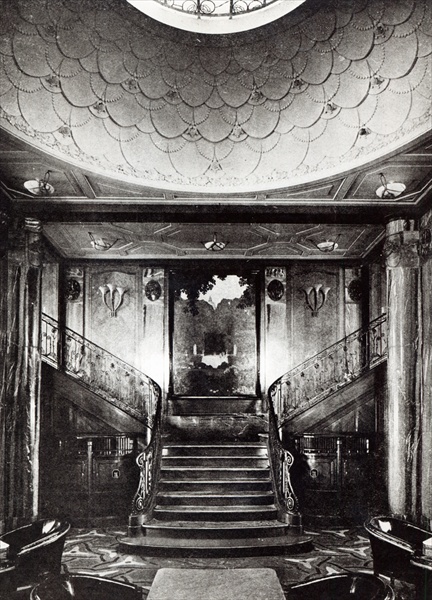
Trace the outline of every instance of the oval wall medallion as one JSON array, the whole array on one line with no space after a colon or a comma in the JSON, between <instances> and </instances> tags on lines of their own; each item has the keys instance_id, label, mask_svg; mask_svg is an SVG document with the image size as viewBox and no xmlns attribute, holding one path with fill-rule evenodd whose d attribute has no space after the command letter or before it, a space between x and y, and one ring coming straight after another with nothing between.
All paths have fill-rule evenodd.
<instances>
[{"instance_id":1,"label":"oval wall medallion","mask_svg":"<svg viewBox=\"0 0 432 600\"><path fill-rule=\"evenodd\" d=\"M267 288L267 292L270 299L274 301L278 301L281 300L284 294L284 286L282 282L278 280L274 279L268 284Z\"/></svg>"},{"instance_id":2,"label":"oval wall medallion","mask_svg":"<svg viewBox=\"0 0 432 600\"><path fill-rule=\"evenodd\" d=\"M158 281L152 280L151 280L146 284L145 289L145 295L150 301L154 301L158 300L161 296L162 292L162 289Z\"/></svg>"},{"instance_id":3,"label":"oval wall medallion","mask_svg":"<svg viewBox=\"0 0 432 600\"><path fill-rule=\"evenodd\" d=\"M361 279L353 279L349 284L347 289L350 300L357 303L361 301L363 288Z\"/></svg>"},{"instance_id":4,"label":"oval wall medallion","mask_svg":"<svg viewBox=\"0 0 432 600\"><path fill-rule=\"evenodd\" d=\"M76 279L70 278L66 280L66 286L65 295L67 300L71 300L72 301L77 300L80 295L81 289L81 285Z\"/></svg>"}]
</instances>

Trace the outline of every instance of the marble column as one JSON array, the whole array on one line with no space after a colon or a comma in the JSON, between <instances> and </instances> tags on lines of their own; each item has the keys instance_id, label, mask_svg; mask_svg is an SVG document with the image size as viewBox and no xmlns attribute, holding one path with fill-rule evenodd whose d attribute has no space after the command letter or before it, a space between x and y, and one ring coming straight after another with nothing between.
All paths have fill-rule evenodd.
<instances>
[{"instance_id":1,"label":"marble column","mask_svg":"<svg viewBox=\"0 0 432 600\"><path fill-rule=\"evenodd\" d=\"M421 331L421 363L422 367L421 388L422 409L421 414L421 461L419 470L421 474L420 490L421 498L420 502L421 524L430 529L432 528L432 292L432 209L421 218L420 232L421 276L421 304L422 308Z\"/></svg>"},{"instance_id":2,"label":"marble column","mask_svg":"<svg viewBox=\"0 0 432 600\"><path fill-rule=\"evenodd\" d=\"M6 378L7 320L8 313L7 294L3 292L7 290L8 272L7 254L8 238L8 215L6 211L0 210L0 534L4 532L5 528L6 512L5 502L6 484L5 480L6 470L5 458L6 438L5 432L6 420Z\"/></svg>"},{"instance_id":3,"label":"marble column","mask_svg":"<svg viewBox=\"0 0 432 600\"><path fill-rule=\"evenodd\" d=\"M384 250L387 262L388 326L388 400L386 408L385 428L388 474L388 501L390 513L411 518L416 516L417 494L417 470L419 431L418 356L418 284L419 272L418 231L414 231L413 223L401 218L388 222Z\"/></svg>"},{"instance_id":4,"label":"marble column","mask_svg":"<svg viewBox=\"0 0 432 600\"><path fill-rule=\"evenodd\" d=\"M42 235L42 227L40 221L33 219L26 219L23 228L14 232L8 263L8 283L7 352L6 361L7 375L5 432L8 442L5 452L6 467L5 472L6 504L6 517L8 528L37 519L38 513L39 477L40 389L41 361L40 347L41 305Z\"/></svg>"}]
</instances>

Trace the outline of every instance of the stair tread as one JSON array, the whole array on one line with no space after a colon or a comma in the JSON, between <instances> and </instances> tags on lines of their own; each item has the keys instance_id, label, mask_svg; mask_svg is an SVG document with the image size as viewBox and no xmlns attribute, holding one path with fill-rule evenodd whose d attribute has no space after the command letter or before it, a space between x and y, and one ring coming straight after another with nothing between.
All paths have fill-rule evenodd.
<instances>
[{"instance_id":1,"label":"stair tread","mask_svg":"<svg viewBox=\"0 0 432 600\"><path fill-rule=\"evenodd\" d=\"M266 448L266 444L262 442L240 442L236 443L228 442L221 442L217 444L207 443L203 442L198 444L180 444L176 442L164 442L164 448L197 448L202 446L204 448Z\"/></svg>"},{"instance_id":2,"label":"stair tread","mask_svg":"<svg viewBox=\"0 0 432 600\"><path fill-rule=\"evenodd\" d=\"M221 460L225 459L232 460L244 460L248 459L257 460L268 460L268 456L266 455L261 456L257 455L239 455L235 456L225 455L215 455L211 456L205 455L198 455L176 456L172 456L162 455L162 461L169 460L178 460L185 461L193 459L194 460L208 460L206 461L215 460Z\"/></svg>"},{"instance_id":3,"label":"stair tread","mask_svg":"<svg viewBox=\"0 0 432 600\"><path fill-rule=\"evenodd\" d=\"M216 538L199 540L201 539L182 538L174 539L153 538L149 539L143 538L124 538L130 546L155 546L163 548L183 547L200 549L213 547L222 549L264 547L282 547L299 543L305 544L312 542L312 537L292 534L278 537L256 538L230 538L229 540Z\"/></svg>"},{"instance_id":4,"label":"stair tread","mask_svg":"<svg viewBox=\"0 0 432 600\"><path fill-rule=\"evenodd\" d=\"M234 522L212 521L200 521L199 526L200 529L225 529L230 530L239 528L244 529L269 528L269 527L277 529L287 528L288 524L275 520L239 521ZM146 523L143 527L147 529L197 529L197 521L189 521L185 520L179 521L174 520L170 521L160 521L156 519L152 519L149 523Z\"/></svg>"},{"instance_id":5,"label":"stair tread","mask_svg":"<svg viewBox=\"0 0 432 600\"><path fill-rule=\"evenodd\" d=\"M258 471L258 472L269 469L268 465L267 467L252 467L254 466L246 467L230 467L226 466L222 467L217 467L213 466L205 467L192 465L188 466L176 466L162 465L161 470L168 470L172 471L175 470L179 470L183 471L185 470L208 471L236 471L244 472L245 470L250 471Z\"/></svg>"},{"instance_id":6,"label":"stair tread","mask_svg":"<svg viewBox=\"0 0 432 600\"><path fill-rule=\"evenodd\" d=\"M156 505L155 510L161 512L161 511L170 512L197 512L195 513L204 512L220 512L233 513L237 512L241 513L250 512L272 512L276 509L274 505L255 506L241 505L224 506L192 505L188 506L176 505Z\"/></svg>"},{"instance_id":7,"label":"stair tread","mask_svg":"<svg viewBox=\"0 0 432 600\"><path fill-rule=\"evenodd\" d=\"M165 479L161 478L160 481L161 484L169 483L170 484L198 484L202 485L215 484L215 486L226 484L230 484L243 483L241 484L270 483L272 478L265 479L263 478L258 480L256 479L241 479L243 478L236 479L232 478L230 479L210 480L202 479L198 480L194 479Z\"/></svg>"},{"instance_id":8,"label":"stair tread","mask_svg":"<svg viewBox=\"0 0 432 600\"><path fill-rule=\"evenodd\" d=\"M243 492L243 491L236 493L230 492L226 493L224 492L214 493L210 492L190 491L183 492L179 491L171 492L160 492L157 496L172 497L182 497L189 498L187 497L201 498L199 497L208 498L229 498L242 497L240 498L249 497L273 496L273 492L264 490L265 491L251 491Z\"/></svg>"},{"instance_id":9,"label":"stair tread","mask_svg":"<svg viewBox=\"0 0 432 600\"><path fill-rule=\"evenodd\" d=\"M182 538L173 539L137 537L139 538L120 538L119 541L127 549L138 551L139 548L148 549L155 548L168 551L172 549L177 552L182 549L189 551L196 550L200 552L200 557L203 550L216 551L225 551L252 550L255 548L260 550L259 556L262 556L262 549L280 548L297 548L297 551L309 547L313 540L312 536L293 533L290 533L284 536L260 538L236 538L224 539L216 538L204 539Z\"/></svg>"}]
</instances>

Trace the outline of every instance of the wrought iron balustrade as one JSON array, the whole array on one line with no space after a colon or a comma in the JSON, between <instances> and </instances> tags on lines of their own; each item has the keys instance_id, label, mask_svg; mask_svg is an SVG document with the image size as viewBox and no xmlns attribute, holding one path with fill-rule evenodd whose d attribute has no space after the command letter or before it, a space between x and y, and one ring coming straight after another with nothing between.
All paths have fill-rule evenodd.
<instances>
[{"instance_id":1,"label":"wrought iron balustrade","mask_svg":"<svg viewBox=\"0 0 432 600\"><path fill-rule=\"evenodd\" d=\"M137 457L136 462L140 470L140 478L138 488L133 500L132 507L132 511L129 518L129 533L133 538L144 522L152 518L152 513L155 503L158 479L160 475L160 468L162 453L162 437L161 433L162 421L162 405L159 401L157 408L150 442L143 452Z\"/></svg>"},{"instance_id":2,"label":"wrought iron balustrade","mask_svg":"<svg viewBox=\"0 0 432 600\"><path fill-rule=\"evenodd\" d=\"M315 355L282 376L273 383L269 390L269 395L278 425L281 426L284 420L296 412L319 401L334 391L350 383L372 367L385 360L387 353L386 318L385 313L371 322L367 328L358 330Z\"/></svg>"},{"instance_id":3,"label":"wrought iron balustrade","mask_svg":"<svg viewBox=\"0 0 432 600\"><path fill-rule=\"evenodd\" d=\"M42 318L42 329L41 352L44 360L75 378L91 390L131 415L143 421L146 426L153 428L157 405L160 400L161 394L160 386L149 377L134 367L75 332L67 328L60 333L57 321L44 314Z\"/></svg>"},{"instance_id":4,"label":"wrought iron balustrade","mask_svg":"<svg viewBox=\"0 0 432 600\"><path fill-rule=\"evenodd\" d=\"M299 509L299 502L292 485L290 472L294 462L294 458L291 452L284 447L281 442L275 414L271 403L269 403L269 431L267 442L276 501L276 505L278 510L278 520L286 523L295 528L300 532L302 531L302 518Z\"/></svg>"}]
</instances>

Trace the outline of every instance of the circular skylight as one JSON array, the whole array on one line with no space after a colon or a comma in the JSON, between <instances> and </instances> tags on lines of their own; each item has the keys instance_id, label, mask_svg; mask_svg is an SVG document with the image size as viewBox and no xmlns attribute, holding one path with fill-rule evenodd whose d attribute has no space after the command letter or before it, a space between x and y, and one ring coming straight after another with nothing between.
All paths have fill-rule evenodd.
<instances>
[{"instance_id":1,"label":"circular skylight","mask_svg":"<svg viewBox=\"0 0 432 600\"><path fill-rule=\"evenodd\" d=\"M287 14L305 2L305 0L128 0L128 2L142 12L155 19L166 24L180 29L207 34L225 34L250 30L269 23Z\"/></svg>"}]
</instances>

